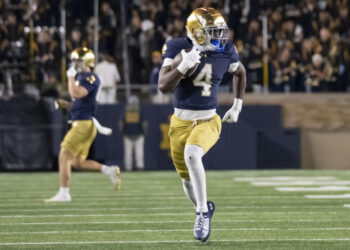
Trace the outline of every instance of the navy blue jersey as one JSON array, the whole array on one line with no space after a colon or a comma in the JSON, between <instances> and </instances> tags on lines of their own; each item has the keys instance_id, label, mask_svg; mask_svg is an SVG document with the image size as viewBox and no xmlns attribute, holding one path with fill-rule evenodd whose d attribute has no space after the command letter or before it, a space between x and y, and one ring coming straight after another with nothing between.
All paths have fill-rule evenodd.
<instances>
[{"instance_id":1,"label":"navy blue jersey","mask_svg":"<svg viewBox=\"0 0 350 250\"><path fill-rule=\"evenodd\" d=\"M124 135L131 136L138 136L143 134L144 133L142 125L143 119L141 112L133 111L128 111L124 114L123 119L123 131Z\"/></svg>"},{"instance_id":2,"label":"navy blue jersey","mask_svg":"<svg viewBox=\"0 0 350 250\"><path fill-rule=\"evenodd\" d=\"M80 86L84 87L88 91L88 95L82 98L77 99L73 101L71 110L70 112L72 120L90 120L95 114L96 109L97 105L96 100L96 96L98 89L100 85L100 81L97 75L93 73L89 72L83 72L76 75L75 80L79 82Z\"/></svg>"},{"instance_id":3,"label":"navy blue jersey","mask_svg":"<svg viewBox=\"0 0 350 250\"><path fill-rule=\"evenodd\" d=\"M194 73L190 76L181 80L175 90L175 107L177 108L193 110L204 110L215 109L217 106L217 97L220 83L224 75L228 70L231 63L235 63L239 62L239 57L236 50L235 45L231 43L227 43L223 52L210 51L205 51L201 52L201 62ZM165 52L163 56L166 58L174 59L178 53L180 53L182 49L192 48L194 46L189 38L177 38L167 42L164 48Z\"/></svg>"}]
</instances>

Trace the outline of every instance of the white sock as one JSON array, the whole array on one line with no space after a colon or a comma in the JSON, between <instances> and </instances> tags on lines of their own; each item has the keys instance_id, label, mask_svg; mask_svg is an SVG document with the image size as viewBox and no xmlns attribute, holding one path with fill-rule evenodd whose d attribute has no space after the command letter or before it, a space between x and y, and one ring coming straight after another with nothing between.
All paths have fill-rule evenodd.
<instances>
[{"instance_id":1,"label":"white sock","mask_svg":"<svg viewBox=\"0 0 350 250\"><path fill-rule=\"evenodd\" d=\"M196 209L197 206L196 203L197 203L192 184L190 178L189 180L183 179L182 180L183 188L185 193L187 197Z\"/></svg>"},{"instance_id":2,"label":"white sock","mask_svg":"<svg viewBox=\"0 0 350 250\"><path fill-rule=\"evenodd\" d=\"M60 187L59 193L60 192L65 194L69 194L70 192L70 188L68 187Z\"/></svg>"},{"instance_id":3,"label":"white sock","mask_svg":"<svg viewBox=\"0 0 350 250\"><path fill-rule=\"evenodd\" d=\"M187 168L188 168L190 177L192 184L197 203L197 207L196 212L208 212L207 204L206 185L206 177L204 167L202 161L202 157L204 154L204 150L200 146L194 145L186 145L185 148L184 156Z\"/></svg>"},{"instance_id":4,"label":"white sock","mask_svg":"<svg viewBox=\"0 0 350 250\"><path fill-rule=\"evenodd\" d=\"M107 175L111 174L110 173L110 167L106 165L102 165L101 170L101 172Z\"/></svg>"}]
</instances>

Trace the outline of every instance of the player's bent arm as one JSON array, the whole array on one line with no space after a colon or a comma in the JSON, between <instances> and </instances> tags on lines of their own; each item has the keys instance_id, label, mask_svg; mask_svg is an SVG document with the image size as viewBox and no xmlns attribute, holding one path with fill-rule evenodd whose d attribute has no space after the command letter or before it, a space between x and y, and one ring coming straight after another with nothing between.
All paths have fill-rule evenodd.
<instances>
[{"instance_id":1,"label":"player's bent arm","mask_svg":"<svg viewBox=\"0 0 350 250\"><path fill-rule=\"evenodd\" d=\"M241 63L239 63L239 65L235 72L234 71L233 84L235 98L239 99L243 99L246 87L246 71L244 65Z\"/></svg>"},{"instance_id":2,"label":"player's bent arm","mask_svg":"<svg viewBox=\"0 0 350 250\"><path fill-rule=\"evenodd\" d=\"M242 99L245 92L246 86L246 71L244 66L240 63L239 64L237 68L233 73L234 73L233 81L234 93L235 99L234 97L234 102L232 106L225 114L222 120L222 122L234 123L238 121L238 118L242 108L243 101Z\"/></svg>"},{"instance_id":3,"label":"player's bent arm","mask_svg":"<svg viewBox=\"0 0 350 250\"><path fill-rule=\"evenodd\" d=\"M158 87L160 91L164 93L172 91L177 85L182 78L183 76L177 68L171 70L171 65L167 66L162 67L159 73Z\"/></svg>"},{"instance_id":4,"label":"player's bent arm","mask_svg":"<svg viewBox=\"0 0 350 250\"><path fill-rule=\"evenodd\" d=\"M75 77L71 76L69 77L68 78L68 90L71 97L71 98L76 99L82 98L88 95L88 93L87 89L79 85L76 85L75 82Z\"/></svg>"}]
</instances>

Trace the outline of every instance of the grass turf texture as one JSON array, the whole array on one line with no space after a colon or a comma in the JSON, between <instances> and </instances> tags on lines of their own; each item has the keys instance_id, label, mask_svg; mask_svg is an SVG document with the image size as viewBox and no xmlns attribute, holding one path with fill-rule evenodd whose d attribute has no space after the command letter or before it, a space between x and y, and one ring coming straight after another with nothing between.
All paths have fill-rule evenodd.
<instances>
[{"instance_id":1,"label":"grass turf texture","mask_svg":"<svg viewBox=\"0 0 350 250\"><path fill-rule=\"evenodd\" d=\"M208 198L216 203L216 210L212 223L212 232L209 241L205 243L196 242L193 238L194 211L183 192L180 178L173 172L150 172L124 173L121 191L114 191L108 179L99 173L73 173L71 192L73 201L69 203L43 203L44 199L53 196L58 188L58 173L0 173L0 249L216 249L350 249L350 208L345 208L343 204L350 204L350 199L306 199L305 194L343 194L347 191L297 192L278 192L271 186L254 186L249 182L236 182L235 177L253 177L294 176L304 177L333 176L340 180L350 180L350 172L340 171L207 171Z\"/></svg>"}]
</instances>

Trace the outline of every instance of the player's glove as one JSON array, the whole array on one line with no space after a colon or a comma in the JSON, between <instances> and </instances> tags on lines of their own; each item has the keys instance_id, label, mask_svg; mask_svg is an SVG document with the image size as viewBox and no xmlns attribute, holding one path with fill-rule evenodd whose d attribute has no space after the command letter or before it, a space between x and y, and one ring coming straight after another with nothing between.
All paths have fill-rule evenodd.
<instances>
[{"instance_id":1,"label":"player's glove","mask_svg":"<svg viewBox=\"0 0 350 250\"><path fill-rule=\"evenodd\" d=\"M73 66L71 66L67 71L67 77L75 77L77 73L77 72Z\"/></svg>"},{"instance_id":2,"label":"player's glove","mask_svg":"<svg viewBox=\"0 0 350 250\"><path fill-rule=\"evenodd\" d=\"M180 64L179 64L177 68L181 74L185 75L189 69L193 68L195 65L200 63L200 57L201 59L200 52L197 48L196 48L194 47L190 50L192 51L187 52L183 49L181 50L182 60Z\"/></svg>"},{"instance_id":3,"label":"player's glove","mask_svg":"<svg viewBox=\"0 0 350 250\"><path fill-rule=\"evenodd\" d=\"M222 122L235 123L238 121L238 117L241 111L242 107L243 100L241 99L235 98L234 101L233 105L225 114L222 120Z\"/></svg>"}]
</instances>

